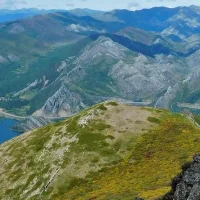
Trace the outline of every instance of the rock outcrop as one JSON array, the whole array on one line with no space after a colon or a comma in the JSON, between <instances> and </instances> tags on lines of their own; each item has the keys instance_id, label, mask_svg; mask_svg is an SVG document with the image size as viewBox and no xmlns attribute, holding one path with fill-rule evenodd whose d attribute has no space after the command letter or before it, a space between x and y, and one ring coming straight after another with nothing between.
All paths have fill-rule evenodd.
<instances>
[{"instance_id":1,"label":"rock outcrop","mask_svg":"<svg viewBox=\"0 0 200 200\"><path fill-rule=\"evenodd\" d=\"M0 64L7 63L9 61L7 59L0 55Z\"/></svg>"},{"instance_id":2,"label":"rock outcrop","mask_svg":"<svg viewBox=\"0 0 200 200\"><path fill-rule=\"evenodd\" d=\"M161 199L164 200L199 200L200 198L200 155L196 155L192 163L187 163L183 166L182 171L183 169L182 173L172 180L172 190Z\"/></svg>"},{"instance_id":3,"label":"rock outcrop","mask_svg":"<svg viewBox=\"0 0 200 200\"><path fill-rule=\"evenodd\" d=\"M78 112L82 109L86 107L85 106L81 101L81 98L77 94L70 92L63 84L60 89L51 97L49 98L43 107L41 111L43 113L39 114L43 116L54 117L66 117L69 115L70 115L74 114Z\"/></svg>"},{"instance_id":4,"label":"rock outcrop","mask_svg":"<svg viewBox=\"0 0 200 200\"><path fill-rule=\"evenodd\" d=\"M39 117L32 115L34 116L27 117L27 119L18 124L13 127L13 129L19 132L23 132L21 133L27 132L31 130L39 128L51 123L53 123L53 121L49 119L43 117Z\"/></svg>"}]
</instances>

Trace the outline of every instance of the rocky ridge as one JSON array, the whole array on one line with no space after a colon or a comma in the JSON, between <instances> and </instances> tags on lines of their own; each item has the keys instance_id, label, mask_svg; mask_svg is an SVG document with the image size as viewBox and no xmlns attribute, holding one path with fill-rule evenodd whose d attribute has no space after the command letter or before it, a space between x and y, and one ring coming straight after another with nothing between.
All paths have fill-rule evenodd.
<instances>
[{"instance_id":1,"label":"rocky ridge","mask_svg":"<svg viewBox=\"0 0 200 200\"><path fill-rule=\"evenodd\" d=\"M69 91L63 84L60 89L51 97L49 98L41 110L41 111L35 113L35 115L51 117L66 117L74 114L87 107L82 103L80 96L74 93Z\"/></svg>"},{"instance_id":2,"label":"rocky ridge","mask_svg":"<svg viewBox=\"0 0 200 200\"><path fill-rule=\"evenodd\" d=\"M172 191L164 196L162 199L163 200L199 200L200 198L200 155L195 155L192 163L186 163L182 168L182 173L173 179L172 184Z\"/></svg>"}]
</instances>

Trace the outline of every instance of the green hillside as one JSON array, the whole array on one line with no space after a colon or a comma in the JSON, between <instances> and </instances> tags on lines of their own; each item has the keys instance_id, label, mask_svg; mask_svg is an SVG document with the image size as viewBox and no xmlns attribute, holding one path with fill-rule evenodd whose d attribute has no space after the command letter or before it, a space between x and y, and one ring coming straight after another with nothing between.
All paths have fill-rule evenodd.
<instances>
[{"instance_id":1,"label":"green hillside","mask_svg":"<svg viewBox=\"0 0 200 200\"><path fill-rule=\"evenodd\" d=\"M89 200L95 199L110 200L122 199L131 200L138 196L147 199L154 199L163 195L170 190L170 180L180 172L182 164L191 160L194 154L200 152L199 142L200 138L200 130L194 124L194 123L181 114L175 114L165 110L135 107L112 102L107 102L93 107L68 120L45 127L22 135L0 146L0 170L1 174L0 181L0 199L26 199L24 200L32 199Z\"/></svg>"}]
</instances>

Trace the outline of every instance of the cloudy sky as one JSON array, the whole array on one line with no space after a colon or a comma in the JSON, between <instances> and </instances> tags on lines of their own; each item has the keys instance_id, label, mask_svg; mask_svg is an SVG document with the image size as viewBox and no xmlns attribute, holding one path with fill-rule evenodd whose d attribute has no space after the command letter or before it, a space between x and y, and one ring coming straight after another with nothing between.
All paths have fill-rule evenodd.
<instances>
[{"instance_id":1,"label":"cloudy sky","mask_svg":"<svg viewBox=\"0 0 200 200\"><path fill-rule=\"evenodd\" d=\"M5 8L9 9L24 8L43 8L48 9L52 8L57 9L66 9L83 8L87 8L101 10L123 9L137 10L140 9L153 7L158 6L175 7L180 6L199 5L200 7L200 0L0 0L0 9Z\"/></svg>"}]
</instances>

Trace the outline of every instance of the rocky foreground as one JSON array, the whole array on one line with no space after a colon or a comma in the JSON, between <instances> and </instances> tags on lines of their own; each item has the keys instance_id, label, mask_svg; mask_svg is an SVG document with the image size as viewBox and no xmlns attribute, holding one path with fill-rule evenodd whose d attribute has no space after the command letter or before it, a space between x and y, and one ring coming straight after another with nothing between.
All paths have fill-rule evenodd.
<instances>
[{"instance_id":1,"label":"rocky foreground","mask_svg":"<svg viewBox=\"0 0 200 200\"><path fill-rule=\"evenodd\" d=\"M200 198L200 155L196 155L191 163L187 163L183 166L183 170L182 173L175 178L174 179L172 183L172 191L163 197L163 200L199 200Z\"/></svg>"}]
</instances>

